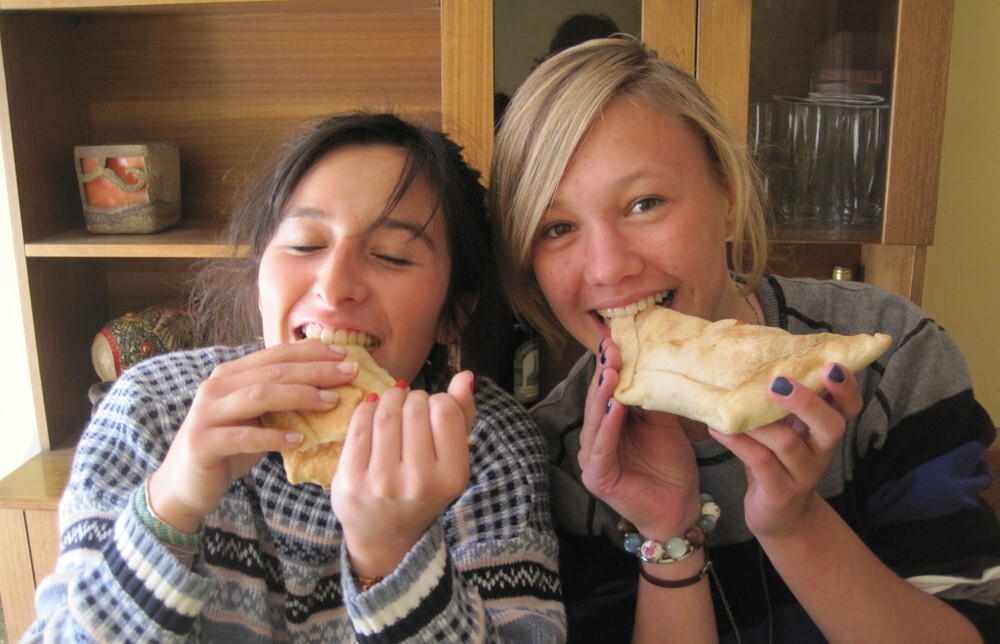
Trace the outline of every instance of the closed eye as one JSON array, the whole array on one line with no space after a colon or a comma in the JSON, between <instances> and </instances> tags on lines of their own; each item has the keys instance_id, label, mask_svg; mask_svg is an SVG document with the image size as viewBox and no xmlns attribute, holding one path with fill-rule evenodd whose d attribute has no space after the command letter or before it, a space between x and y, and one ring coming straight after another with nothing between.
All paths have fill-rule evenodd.
<instances>
[{"instance_id":1,"label":"closed eye","mask_svg":"<svg viewBox=\"0 0 1000 644\"><path fill-rule=\"evenodd\" d=\"M324 246L313 246L297 245L293 245L288 247L295 253L305 255L314 253L324 248Z\"/></svg>"},{"instance_id":2,"label":"closed eye","mask_svg":"<svg viewBox=\"0 0 1000 644\"><path fill-rule=\"evenodd\" d=\"M413 263L409 260L393 256L386 255L382 254L373 254L373 256L379 260L383 261L394 266L409 266Z\"/></svg>"}]
</instances>

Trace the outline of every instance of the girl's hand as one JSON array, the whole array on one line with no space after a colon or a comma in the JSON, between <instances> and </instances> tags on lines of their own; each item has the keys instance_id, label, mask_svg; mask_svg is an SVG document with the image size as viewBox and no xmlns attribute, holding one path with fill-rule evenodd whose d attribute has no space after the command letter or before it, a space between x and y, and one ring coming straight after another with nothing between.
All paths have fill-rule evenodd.
<instances>
[{"instance_id":1,"label":"girl's hand","mask_svg":"<svg viewBox=\"0 0 1000 644\"><path fill-rule=\"evenodd\" d=\"M603 500L634 525L645 538L665 539L684 534L698 516L699 508L698 472L690 442L675 415L626 408L611 397L618 382L622 360L619 350L609 338L602 342L594 376L587 396L579 459L584 484L590 492Z\"/></svg>"},{"instance_id":2,"label":"girl's hand","mask_svg":"<svg viewBox=\"0 0 1000 644\"><path fill-rule=\"evenodd\" d=\"M354 413L337 472L331 485L331 498L334 511L342 526L354 574L368 577L389 575L440 515L468 486L470 471L468 438L476 413L473 391L474 381L472 372L464 371L453 377L446 393L430 395L422 391L412 391L402 382L382 395L381 399L364 401Z\"/></svg>"},{"instance_id":3,"label":"girl's hand","mask_svg":"<svg viewBox=\"0 0 1000 644\"><path fill-rule=\"evenodd\" d=\"M244 475L268 452L291 448L303 440L302 434L261 427L258 419L264 412L291 410L326 411L336 406L336 394L321 389L351 382L357 373L357 363L340 361L346 356L342 348L317 342L276 345L220 365L198 388L191 407L164 460L148 482L151 506L158 516L177 530L194 534L203 517L217 507L230 482Z\"/></svg>"},{"instance_id":4,"label":"girl's hand","mask_svg":"<svg viewBox=\"0 0 1000 644\"><path fill-rule=\"evenodd\" d=\"M818 395L795 381L779 377L772 382L769 396L792 414L782 420L743 434L728 435L712 430L713 436L735 454L744 464L749 485L744 505L748 528L758 537L786 535L792 533L817 497L816 488L844 434L847 421L861 412L862 400L854 375L841 365L832 363L824 368L823 382L828 394Z\"/></svg>"}]
</instances>

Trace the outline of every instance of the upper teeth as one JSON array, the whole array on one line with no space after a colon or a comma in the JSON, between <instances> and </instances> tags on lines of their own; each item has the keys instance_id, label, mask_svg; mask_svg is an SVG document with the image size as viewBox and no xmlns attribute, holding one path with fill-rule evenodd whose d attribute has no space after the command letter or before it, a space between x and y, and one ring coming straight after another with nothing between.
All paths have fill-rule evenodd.
<instances>
[{"instance_id":1,"label":"upper teeth","mask_svg":"<svg viewBox=\"0 0 1000 644\"><path fill-rule=\"evenodd\" d=\"M602 318L607 319L634 315L666 299L670 291L662 291L662 292L649 296L644 299L629 304L625 306L603 309L597 311Z\"/></svg>"},{"instance_id":2,"label":"upper teeth","mask_svg":"<svg viewBox=\"0 0 1000 644\"><path fill-rule=\"evenodd\" d=\"M336 329L328 327L323 327L314 323L310 323L305 326L303 330L305 338L314 339L318 339L327 344L350 345L356 345L364 347L370 347L378 343L375 338L369 335L359 331L340 328Z\"/></svg>"}]
</instances>

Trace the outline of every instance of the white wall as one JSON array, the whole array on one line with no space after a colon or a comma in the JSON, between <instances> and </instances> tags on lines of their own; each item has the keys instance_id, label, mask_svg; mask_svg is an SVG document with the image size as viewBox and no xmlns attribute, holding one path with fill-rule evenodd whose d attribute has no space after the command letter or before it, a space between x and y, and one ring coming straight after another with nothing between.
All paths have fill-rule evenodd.
<instances>
[{"instance_id":1,"label":"white wall","mask_svg":"<svg viewBox=\"0 0 1000 644\"><path fill-rule=\"evenodd\" d=\"M1000 201L997 189L1000 178L1000 79L995 67L1000 55L1000 4L994 0L956 0L955 8L939 197L934 245L928 250L923 306L956 340L969 362L977 397L990 413L994 424L1000 423L1000 263L996 260L1000 249Z\"/></svg>"},{"instance_id":2,"label":"white wall","mask_svg":"<svg viewBox=\"0 0 1000 644\"><path fill-rule=\"evenodd\" d=\"M23 319L14 253L14 237L11 223L5 215L12 196L8 193L5 181L0 180L0 313L0 365L0 408L3 418L0 427L0 479L39 451L39 447L28 366ZM9 121L5 107L0 109L0 151L9 150ZM10 160L4 153L0 157L0 177L4 177ZM3 82L2 66L0 66L0 82Z\"/></svg>"}]
</instances>

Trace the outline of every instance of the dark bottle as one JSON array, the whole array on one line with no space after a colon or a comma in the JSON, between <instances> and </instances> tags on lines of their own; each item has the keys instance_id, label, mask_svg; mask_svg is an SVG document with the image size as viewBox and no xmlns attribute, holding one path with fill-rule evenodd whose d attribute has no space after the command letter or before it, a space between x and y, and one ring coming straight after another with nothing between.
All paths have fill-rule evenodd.
<instances>
[{"instance_id":1,"label":"dark bottle","mask_svg":"<svg viewBox=\"0 0 1000 644\"><path fill-rule=\"evenodd\" d=\"M512 344L515 348L513 358L513 383L512 392L516 400L525 405L530 405L538 400L540 391L539 385L540 365L539 336L531 326L521 322L516 322L514 328L514 336Z\"/></svg>"}]
</instances>

